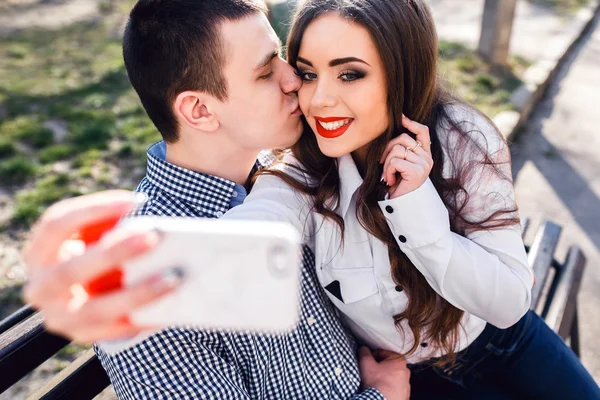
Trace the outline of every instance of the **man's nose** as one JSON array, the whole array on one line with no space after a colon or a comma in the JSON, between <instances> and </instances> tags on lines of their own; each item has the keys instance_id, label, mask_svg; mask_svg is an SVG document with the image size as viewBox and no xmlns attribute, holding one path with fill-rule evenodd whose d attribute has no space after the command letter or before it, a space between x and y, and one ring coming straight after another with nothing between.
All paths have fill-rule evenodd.
<instances>
[{"instance_id":1,"label":"man's nose","mask_svg":"<svg viewBox=\"0 0 600 400\"><path fill-rule=\"evenodd\" d=\"M283 76L281 82L281 88L284 93L288 94L293 92L297 92L302 86L302 81L300 77L296 73L295 69L284 61L285 64Z\"/></svg>"}]
</instances>

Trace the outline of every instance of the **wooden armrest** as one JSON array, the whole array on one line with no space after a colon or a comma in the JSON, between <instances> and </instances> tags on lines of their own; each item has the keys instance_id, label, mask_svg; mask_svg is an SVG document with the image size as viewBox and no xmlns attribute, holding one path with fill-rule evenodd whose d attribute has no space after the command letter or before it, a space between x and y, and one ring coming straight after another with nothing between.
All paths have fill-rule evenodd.
<instances>
[{"instance_id":1,"label":"wooden armrest","mask_svg":"<svg viewBox=\"0 0 600 400\"><path fill-rule=\"evenodd\" d=\"M549 221L544 221L543 225L537 232L536 236L528 254L528 259L536 279L536 283L533 287L532 294L531 309L536 310L539 304L542 291L547 280L553 260L553 256L556 249L562 228L558 225Z\"/></svg>"},{"instance_id":2,"label":"wooden armrest","mask_svg":"<svg viewBox=\"0 0 600 400\"><path fill-rule=\"evenodd\" d=\"M104 389L111 384L100 362L94 353L94 349L89 349L66 368L53 377L45 386L29 398L32 399L79 399L83 400L92 399L104 390Z\"/></svg>"},{"instance_id":3,"label":"wooden armrest","mask_svg":"<svg viewBox=\"0 0 600 400\"><path fill-rule=\"evenodd\" d=\"M0 335L0 378L0 393L3 392L31 371L40 365L61 349L71 342L62 337L51 334L45 328L43 324L43 318L40 313L36 313L27 319Z\"/></svg>"},{"instance_id":4,"label":"wooden armrest","mask_svg":"<svg viewBox=\"0 0 600 400\"><path fill-rule=\"evenodd\" d=\"M586 258L578 247L574 246L570 248L564 265L559 272L560 276L552 299L546 315L545 320L549 327L559 334L563 339L567 339L570 335L574 320L576 319L577 297L586 263Z\"/></svg>"}]
</instances>

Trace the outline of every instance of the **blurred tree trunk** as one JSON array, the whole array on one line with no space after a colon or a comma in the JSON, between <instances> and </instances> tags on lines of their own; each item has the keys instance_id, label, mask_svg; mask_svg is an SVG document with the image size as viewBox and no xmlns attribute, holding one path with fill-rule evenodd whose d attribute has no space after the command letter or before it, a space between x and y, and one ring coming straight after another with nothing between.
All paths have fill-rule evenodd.
<instances>
[{"instance_id":1,"label":"blurred tree trunk","mask_svg":"<svg viewBox=\"0 0 600 400\"><path fill-rule=\"evenodd\" d=\"M478 50L481 55L497 67L505 67L508 63L509 50L516 5L516 0L486 0L483 13L481 33Z\"/></svg>"}]
</instances>

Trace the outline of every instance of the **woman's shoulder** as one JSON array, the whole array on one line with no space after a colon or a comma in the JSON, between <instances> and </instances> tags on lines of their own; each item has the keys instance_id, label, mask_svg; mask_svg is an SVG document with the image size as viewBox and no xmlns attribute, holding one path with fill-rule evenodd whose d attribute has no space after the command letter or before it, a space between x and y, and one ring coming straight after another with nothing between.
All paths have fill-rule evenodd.
<instances>
[{"instance_id":1,"label":"woman's shoulder","mask_svg":"<svg viewBox=\"0 0 600 400\"><path fill-rule=\"evenodd\" d=\"M259 187L272 186L287 187L291 185L280 177L282 174L304 185L310 186L315 182L309 176L302 164L289 150L286 150L277 155L277 159L270 167L265 169L257 178L255 183L254 188Z\"/></svg>"}]
</instances>

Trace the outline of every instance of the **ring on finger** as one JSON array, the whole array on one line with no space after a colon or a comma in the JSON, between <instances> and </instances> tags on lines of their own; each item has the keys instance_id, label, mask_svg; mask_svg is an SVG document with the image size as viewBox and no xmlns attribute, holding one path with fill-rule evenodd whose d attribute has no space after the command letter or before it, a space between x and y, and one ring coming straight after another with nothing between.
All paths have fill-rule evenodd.
<instances>
[{"instance_id":1,"label":"ring on finger","mask_svg":"<svg viewBox=\"0 0 600 400\"><path fill-rule=\"evenodd\" d=\"M415 142L418 144L413 148L409 149L409 150L414 152L416 150L420 147L422 147L422 143L419 141Z\"/></svg>"},{"instance_id":2,"label":"ring on finger","mask_svg":"<svg viewBox=\"0 0 600 400\"><path fill-rule=\"evenodd\" d=\"M408 153L410 149L407 147L406 146L404 155L403 159L406 160L408 155Z\"/></svg>"}]
</instances>

